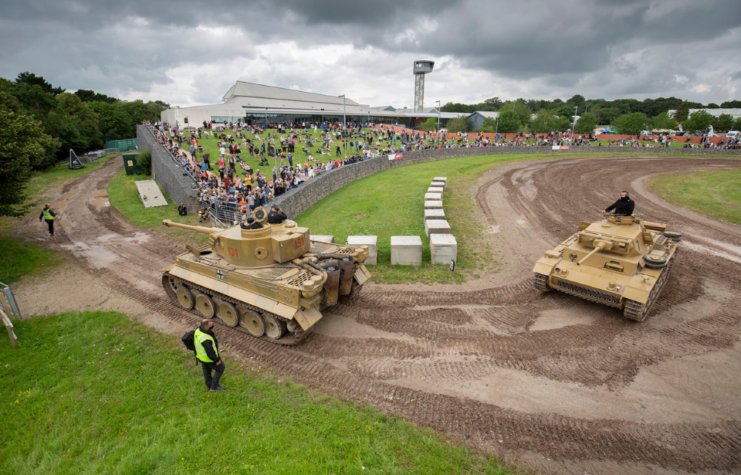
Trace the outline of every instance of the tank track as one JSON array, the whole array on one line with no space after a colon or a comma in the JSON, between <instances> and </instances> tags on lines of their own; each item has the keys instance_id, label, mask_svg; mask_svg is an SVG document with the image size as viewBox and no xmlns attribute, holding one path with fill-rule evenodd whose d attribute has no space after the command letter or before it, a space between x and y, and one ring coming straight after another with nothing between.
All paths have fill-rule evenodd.
<instances>
[{"instance_id":1,"label":"tank track","mask_svg":"<svg viewBox=\"0 0 741 475\"><path fill-rule=\"evenodd\" d=\"M547 285L548 280L548 276L539 273L535 273L533 281L534 288L538 291L543 292L547 292L553 290Z\"/></svg>"},{"instance_id":2,"label":"tank track","mask_svg":"<svg viewBox=\"0 0 741 475\"><path fill-rule=\"evenodd\" d=\"M674 258L676 255L676 250L674 255L662 272L656 284L651 291L647 302L643 304L629 299L625 299L624 317L628 319L637 322L641 322L645 321L650 311L667 280L671 269L673 265Z\"/></svg>"},{"instance_id":3,"label":"tank track","mask_svg":"<svg viewBox=\"0 0 741 475\"><path fill-rule=\"evenodd\" d=\"M189 310L182 307L177 299L177 295L168 282L171 277L177 286L184 284L189 290L198 292L231 304L237 308L242 307L263 314L268 314L285 323L289 321L285 318L220 293L181 279L173 276L168 272L164 272L162 278L162 284L165 291L172 303L182 310L187 311L201 318L205 318L194 308ZM301 343L312 334L313 327L306 331L302 331L292 334L288 333L279 339L275 340L270 338L265 335L261 337L256 337L252 335L245 329L238 324L236 327L229 327L217 314L212 318L215 322L246 334L253 338L266 341L275 344L283 346L295 346Z\"/></svg>"}]
</instances>

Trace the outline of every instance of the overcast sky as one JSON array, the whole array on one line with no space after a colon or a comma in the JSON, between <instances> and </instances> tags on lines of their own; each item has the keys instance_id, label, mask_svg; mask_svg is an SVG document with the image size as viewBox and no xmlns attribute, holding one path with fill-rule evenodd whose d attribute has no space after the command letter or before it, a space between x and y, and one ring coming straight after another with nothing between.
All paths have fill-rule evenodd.
<instances>
[{"instance_id":1,"label":"overcast sky","mask_svg":"<svg viewBox=\"0 0 741 475\"><path fill-rule=\"evenodd\" d=\"M344 94L362 104L412 106L414 86L412 67L414 59L435 60L435 70L426 77L425 106L433 106L435 101L477 103L489 97L566 99L578 93L588 98L637 98L674 96L704 103L741 99L741 0L417 0L324 0L205 1L111 0L2 0L0 8L0 76L13 80L21 71L31 71L68 90L89 89L125 99L159 99L182 106L217 103L236 80L240 80L335 95Z\"/></svg>"}]
</instances>

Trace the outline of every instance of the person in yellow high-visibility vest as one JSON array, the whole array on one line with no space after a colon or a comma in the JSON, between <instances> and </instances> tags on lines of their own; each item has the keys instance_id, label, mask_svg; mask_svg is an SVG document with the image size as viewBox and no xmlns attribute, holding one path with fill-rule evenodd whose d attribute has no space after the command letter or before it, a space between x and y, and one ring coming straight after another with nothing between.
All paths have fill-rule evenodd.
<instances>
[{"instance_id":1,"label":"person in yellow high-visibility vest","mask_svg":"<svg viewBox=\"0 0 741 475\"><path fill-rule=\"evenodd\" d=\"M39 217L40 223L43 219L46 222L50 236L54 236L54 218L56 215L50 208L49 204L46 204L44 208L43 208Z\"/></svg>"},{"instance_id":2,"label":"person in yellow high-visibility vest","mask_svg":"<svg viewBox=\"0 0 741 475\"><path fill-rule=\"evenodd\" d=\"M213 332L214 322L205 318L194 332L194 341L197 359L201 362L206 386L212 393L225 389L218 383L225 369L224 362L220 359L218 349L218 343Z\"/></svg>"}]
</instances>

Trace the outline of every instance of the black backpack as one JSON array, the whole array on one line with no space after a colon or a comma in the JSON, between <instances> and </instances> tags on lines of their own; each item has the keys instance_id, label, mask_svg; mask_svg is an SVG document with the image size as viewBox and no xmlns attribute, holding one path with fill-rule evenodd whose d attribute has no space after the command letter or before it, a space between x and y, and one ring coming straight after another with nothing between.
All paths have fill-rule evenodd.
<instances>
[{"instance_id":1,"label":"black backpack","mask_svg":"<svg viewBox=\"0 0 741 475\"><path fill-rule=\"evenodd\" d=\"M184 345L189 351L193 351L195 357L196 353L194 337L195 329L188 332L183 335L182 340ZM198 360L196 356L196 365L198 364Z\"/></svg>"}]
</instances>

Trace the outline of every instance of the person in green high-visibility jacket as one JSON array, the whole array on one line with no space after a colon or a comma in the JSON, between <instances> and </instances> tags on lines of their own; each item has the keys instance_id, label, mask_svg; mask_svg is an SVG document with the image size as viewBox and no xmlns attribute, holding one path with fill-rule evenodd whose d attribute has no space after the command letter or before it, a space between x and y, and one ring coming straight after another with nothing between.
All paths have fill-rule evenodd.
<instances>
[{"instance_id":1,"label":"person in green high-visibility jacket","mask_svg":"<svg viewBox=\"0 0 741 475\"><path fill-rule=\"evenodd\" d=\"M49 204L46 204L41 213L39 217L39 221L43 220L46 222L50 236L54 236L54 218L56 215L50 208Z\"/></svg>"},{"instance_id":2,"label":"person in green high-visibility jacket","mask_svg":"<svg viewBox=\"0 0 741 475\"><path fill-rule=\"evenodd\" d=\"M218 343L213 332L214 322L205 318L194 332L194 340L197 359L201 362L206 386L212 393L225 389L218 383L224 372L225 368L223 361L219 358Z\"/></svg>"}]
</instances>

